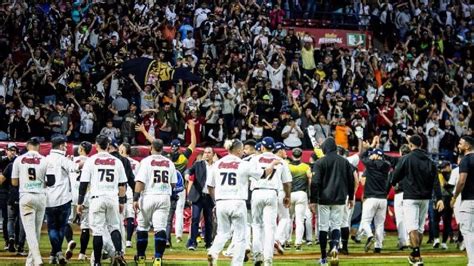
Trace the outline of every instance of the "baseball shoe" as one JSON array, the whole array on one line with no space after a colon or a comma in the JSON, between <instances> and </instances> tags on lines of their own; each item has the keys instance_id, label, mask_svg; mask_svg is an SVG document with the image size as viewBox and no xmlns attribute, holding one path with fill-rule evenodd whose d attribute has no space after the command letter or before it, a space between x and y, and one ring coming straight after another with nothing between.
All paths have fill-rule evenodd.
<instances>
[{"instance_id":1,"label":"baseball shoe","mask_svg":"<svg viewBox=\"0 0 474 266\"><path fill-rule=\"evenodd\" d=\"M263 266L263 261L255 261L254 264L254 266Z\"/></svg>"},{"instance_id":2,"label":"baseball shoe","mask_svg":"<svg viewBox=\"0 0 474 266\"><path fill-rule=\"evenodd\" d=\"M55 265L58 264L58 261L56 256L50 256L49 259L49 264Z\"/></svg>"},{"instance_id":3,"label":"baseball shoe","mask_svg":"<svg viewBox=\"0 0 474 266\"><path fill-rule=\"evenodd\" d=\"M409 256L408 259L408 261L410 265L419 266L423 266L424 264L422 259L420 258L422 257L415 257Z\"/></svg>"},{"instance_id":4,"label":"baseball shoe","mask_svg":"<svg viewBox=\"0 0 474 266\"><path fill-rule=\"evenodd\" d=\"M228 257L232 257L233 256L232 252L225 250L227 251L224 251L222 252L223 256Z\"/></svg>"},{"instance_id":5,"label":"baseball shoe","mask_svg":"<svg viewBox=\"0 0 474 266\"><path fill-rule=\"evenodd\" d=\"M178 243L182 242L182 237L176 237L176 243Z\"/></svg>"},{"instance_id":6,"label":"baseball shoe","mask_svg":"<svg viewBox=\"0 0 474 266\"><path fill-rule=\"evenodd\" d=\"M134 258L134 260L137 266L145 266L146 264L146 260L145 256L139 256L135 255Z\"/></svg>"},{"instance_id":7,"label":"baseball shoe","mask_svg":"<svg viewBox=\"0 0 474 266\"><path fill-rule=\"evenodd\" d=\"M349 252L347 248L341 248L340 250L339 248L339 253L345 255L349 255Z\"/></svg>"},{"instance_id":8,"label":"baseball shoe","mask_svg":"<svg viewBox=\"0 0 474 266\"><path fill-rule=\"evenodd\" d=\"M312 246L313 242L312 244L312 241L306 241L306 245L308 246Z\"/></svg>"},{"instance_id":9,"label":"baseball shoe","mask_svg":"<svg viewBox=\"0 0 474 266\"><path fill-rule=\"evenodd\" d=\"M440 242L438 238L436 238L433 243L433 248L437 249L438 247L439 249L440 243Z\"/></svg>"},{"instance_id":10,"label":"baseball shoe","mask_svg":"<svg viewBox=\"0 0 474 266\"><path fill-rule=\"evenodd\" d=\"M278 254L282 255L284 254L284 250L280 242L277 240L276 242L275 240L274 247L278 253Z\"/></svg>"},{"instance_id":11,"label":"baseball shoe","mask_svg":"<svg viewBox=\"0 0 474 266\"><path fill-rule=\"evenodd\" d=\"M91 265L98 266L102 266L102 264L100 263L95 263Z\"/></svg>"},{"instance_id":12,"label":"baseball shoe","mask_svg":"<svg viewBox=\"0 0 474 266\"><path fill-rule=\"evenodd\" d=\"M27 256L28 254L24 249L23 247L18 247L16 255L19 256Z\"/></svg>"},{"instance_id":13,"label":"baseball shoe","mask_svg":"<svg viewBox=\"0 0 474 266\"><path fill-rule=\"evenodd\" d=\"M466 247L465 248L465 243L463 240L459 245L459 250L461 251L465 251Z\"/></svg>"},{"instance_id":14,"label":"baseball shoe","mask_svg":"<svg viewBox=\"0 0 474 266\"><path fill-rule=\"evenodd\" d=\"M295 250L298 251L302 251L302 249L301 245L296 244L295 246Z\"/></svg>"},{"instance_id":15,"label":"baseball shoe","mask_svg":"<svg viewBox=\"0 0 474 266\"><path fill-rule=\"evenodd\" d=\"M329 262L331 266L338 266L339 264L338 252L336 248L333 248L329 254L330 256L330 260Z\"/></svg>"},{"instance_id":16,"label":"baseball shoe","mask_svg":"<svg viewBox=\"0 0 474 266\"><path fill-rule=\"evenodd\" d=\"M375 248L374 251L374 253L381 253L382 249L380 248Z\"/></svg>"},{"instance_id":17,"label":"baseball shoe","mask_svg":"<svg viewBox=\"0 0 474 266\"><path fill-rule=\"evenodd\" d=\"M352 239L355 243L360 244L361 242L361 240L354 235L351 236L351 241Z\"/></svg>"},{"instance_id":18,"label":"baseball shoe","mask_svg":"<svg viewBox=\"0 0 474 266\"><path fill-rule=\"evenodd\" d=\"M320 259L319 264L322 266L328 266L328 262L326 258L322 259Z\"/></svg>"},{"instance_id":19,"label":"baseball shoe","mask_svg":"<svg viewBox=\"0 0 474 266\"><path fill-rule=\"evenodd\" d=\"M425 243L427 244L431 244L435 241L432 239L427 239L429 240Z\"/></svg>"},{"instance_id":20,"label":"baseball shoe","mask_svg":"<svg viewBox=\"0 0 474 266\"><path fill-rule=\"evenodd\" d=\"M88 258L85 254L81 253L79 253L78 258L79 261L86 261Z\"/></svg>"},{"instance_id":21,"label":"baseball shoe","mask_svg":"<svg viewBox=\"0 0 474 266\"><path fill-rule=\"evenodd\" d=\"M188 245L188 250L193 251L197 250L196 249L196 246L192 245L190 245L189 247Z\"/></svg>"},{"instance_id":22,"label":"baseball shoe","mask_svg":"<svg viewBox=\"0 0 474 266\"><path fill-rule=\"evenodd\" d=\"M15 246L15 242L14 238L10 238L8 242L8 246L7 247L8 251L14 253L12 252L16 252Z\"/></svg>"},{"instance_id":23,"label":"baseball shoe","mask_svg":"<svg viewBox=\"0 0 474 266\"><path fill-rule=\"evenodd\" d=\"M153 264L153 266L161 266L162 264L162 259L160 258L155 258Z\"/></svg>"},{"instance_id":24,"label":"baseball shoe","mask_svg":"<svg viewBox=\"0 0 474 266\"><path fill-rule=\"evenodd\" d=\"M73 256L73 251L76 246L76 242L73 240L71 240L68 244L68 248L67 248L65 256L67 260L71 259Z\"/></svg>"},{"instance_id":25,"label":"baseball shoe","mask_svg":"<svg viewBox=\"0 0 474 266\"><path fill-rule=\"evenodd\" d=\"M166 248L171 248L171 244L168 240L166 243Z\"/></svg>"},{"instance_id":26,"label":"baseball shoe","mask_svg":"<svg viewBox=\"0 0 474 266\"><path fill-rule=\"evenodd\" d=\"M441 243L441 249L446 250L448 250L448 247L446 243Z\"/></svg>"},{"instance_id":27,"label":"baseball shoe","mask_svg":"<svg viewBox=\"0 0 474 266\"><path fill-rule=\"evenodd\" d=\"M208 254L207 257L208 262L208 266L217 266L217 259L210 254Z\"/></svg>"},{"instance_id":28,"label":"baseball shoe","mask_svg":"<svg viewBox=\"0 0 474 266\"><path fill-rule=\"evenodd\" d=\"M127 240L126 243L126 248L132 248L132 242Z\"/></svg>"},{"instance_id":29,"label":"baseball shoe","mask_svg":"<svg viewBox=\"0 0 474 266\"><path fill-rule=\"evenodd\" d=\"M249 260L250 249L246 249L244 258L244 262L250 261Z\"/></svg>"},{"instance_id":30,"label":"baseball shoe","mask_svg":"<svg viewBox=\"0 0 474 266\"><path fill-rule=\"evenodd\" d=\"M373 237L369 237L366 244L365 243L364 251L367 252L368 252L373 244L374 244L375 240Z\"/></svg>"},{"instance_id":31,"label":"baseball shoe","mask_svg":"<svg viewBox=\"0 0 474 266\"><path fill-rule=\"evenodd\" d=\"M257 254L255 255L254 253L254 266L262 266L263 264L263 255L261 254Z\"/></svg>"},{"instance_id":32,"label":"baseball shoe","mask_svg":"<svg viewBox=\"0 0 474 266\"><path fill-rule=\"evenodd\" d=\"M127 264L123 256L122 252L119 252L117 251L112 259L111 265L114 266L126 266Z\"/></svg>"},{"instance_id":33,"label":"baseball shoe","mask_svg":"<svg viewBox=\"0 0 474 266\"><path fill-rule=\"evenodd\" d=\"M59 265L65 265L67 264L67 260L62 253L63 252L58 252L56 255L58 262Z\"/></svg>"},{"instance_id":34,"label":"baseball shoe","mask_svg":"<svg viewBox=\"0 0 474 266\"><path fill-rule=\"evenodd\" d=\"M202 237L199 235L198 237L197 235L196 242L199 243L202 241Z\"/></svg>"}]
</instances>

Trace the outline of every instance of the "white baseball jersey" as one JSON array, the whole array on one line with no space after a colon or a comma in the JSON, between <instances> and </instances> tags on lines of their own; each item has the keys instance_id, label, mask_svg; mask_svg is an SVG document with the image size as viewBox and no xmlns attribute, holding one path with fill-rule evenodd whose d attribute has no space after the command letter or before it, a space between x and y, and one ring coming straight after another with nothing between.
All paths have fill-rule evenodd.
<instances>
[{"instance_id":1,"label":"white baseball jersey","mask_svg":"<svg viewBox=\"0 0 474 266\"><path fill-rule=\"evenodd\" d=\"M213 164L211 172L212 173L209 179L207 179L206 185L215 188L215 199L218 200L224 199L233 200L247 200L248 196L249 178L259 179L263 176L264 170L258 167L255 163L255 161L245 161L235 155L229 154Z\"/></svg>"},{"instance_id":2,"label":"white baseball jersey","mask_svg":"<svg viewBox=\"0 0 474 266\"><path fill-rule=\"evenodd\" d=\"M254 185L254 189L271 189L278 190L282 183L292 182L292 177L289 169L287 163L283 163L274 167L273 173L267 176L264 176L258 179L255 179ZM274 160L283 160L275 154L268 152L264 153L256 156L250 161L256 164L258 168L264 169L268 167Z\"/></svg>"},{"instance_id":3,"label":"white baseball jersey","mask_svg":"<svg viewBox=\"0 0 474 266\"><path fill-rule=\"evenodd\" d=\"M45 160L47 164L46 176L49 178L49 176L54 176L55 181L53 185L46 188L47 198L47 207L55 207L60 206L72 201L72 197L71 188L69 177L70 172L77 171L78 167L74 162L65 156L65 152L60 150L52 149L48 155Z\"/></svg>"},{"instance_id":4,"label":"white baseball jersey","mask_svg":"<svg viewBox=\"0 0 474 266\"><path fill-rule=\"evenodd\" d=\"M350 164L356 168L357 168L360 160L359 154L355 154L350 156L349 156L346 158L349 162Z\"/></svg>"},{"instance_id":5,"label":"white baseball jersey","mask_svg":"<svg viewBox=\"0 0 474 266\"><path fill-rule=\"evenodd\" d=\"M130 162L133 174L135 175L133 176L137 176L138 172L138 170L140 162L130 157L127 157L127 158ZM126 195L128 200L133 198L133 192L131 187L129 186L127 186ZM131 201L130 202L131 204Z\"/></svg>"},{"instance_id":6,"label":"white baseball jersey","mask_svg":"<svg viewBox=\"0 0 474 266\"><path fill-rule=\"evenodd\" d=\"M72 204L77 206L78 199L80 182L81 172L73 171L74 172L70 172L69 177L71 185ZM78 166L81 162L85 162L88 158L87 156L78 156L73 158L73 162ZM84 205L88 205L87 202L88 202L89 192L87 192L85 196Z\"/></svg>"},{"instance_id":7,"label":"white baseball jersey","mask_svg":"<svg viewBox=\"0 0 474 266\"><path fill-rule=\"evenodd\" d=\"M118 187L119 183L126 183L127 179L122 162L117 158L106 152L100 152L88 158L83 167L80 182L90 182L90 196L93 197L99 196L112 197L117 197L119 191Z\"/></svg>"},{"instance_id":8,"label":"white baseball jersey","mask_svg":"<svg viewBox=\"0 0 474 266\"><path fill-rule=\"evenodd\" d=\"M30 151L18 157L17 157L13 164L12 175L12 179L19 179L19 193L45 193L45 184L46 164L44 158L46 158L35 151Z\"/></svg>"},{"instance_id":9,"label":"white baseball jersey","mask_svg":"<svg viewBox=\"0 0 474 266\"><path fill-rule=\"evenodd\" d=\"M143 159L140 163L138 173L135 178L135 182L139 181L145 184L143 195L171 195L172 191L172 187L171 184L176 184L177 178L175 166L173 162L166 157L160 154L155 154L147 157Z\"/></svg>"}]
</instances>

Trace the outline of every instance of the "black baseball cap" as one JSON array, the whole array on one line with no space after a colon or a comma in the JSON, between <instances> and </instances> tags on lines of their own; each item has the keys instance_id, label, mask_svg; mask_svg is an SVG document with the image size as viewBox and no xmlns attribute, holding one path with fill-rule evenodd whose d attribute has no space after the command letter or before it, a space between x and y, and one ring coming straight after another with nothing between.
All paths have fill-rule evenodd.
<instances>
[{"instance_id":1,"label":"black baseball cap","mask_svg":"<svg viewBox=\"0 0 474 266\"><path fill-rule=\"evenodd\" d=\"M274 139L271 137L264 137L261 142L262 145L266 148L271 150L274 149L275 145Z\"/></svg>"}]
</instances>

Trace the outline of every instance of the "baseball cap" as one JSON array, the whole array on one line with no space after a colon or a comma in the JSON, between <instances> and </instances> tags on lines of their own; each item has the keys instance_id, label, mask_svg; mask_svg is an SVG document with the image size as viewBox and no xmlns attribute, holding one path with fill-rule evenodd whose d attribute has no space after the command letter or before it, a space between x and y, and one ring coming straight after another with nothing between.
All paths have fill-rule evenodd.
<instances>
[{"instance_id":1,"label":"baseball cap","mask_svg":"<svg viewBox=\"0 0 474 266\"><path fill-rule=\"evenodd\" d=\"M59 137L55 137L51 139L51 143L53 147L66 143L66 139L64 137L58 136Z\"/></svg>"},{"instance_id":2,"label":"baseball cap","mask_svg":"<svg viewBox=\"0 0 474 266\"><path fill-rule=\"evenodd\" d=\"M275 146L274 150L275 152L281 149L286 149L286 145L285 144L281 142L276 142L274 146Z\"/></svg>"},{"instance_id":3,"label":"baseball cap","mask_svg":"<svg viewBox=\"0 0 474 266\"><path fill-rule=\"evenodd\" d=\"M27 142L27 145L31 145L36 146L40 145L40 142L38 138L34 137L30 138Z\"/></svg>"},{"instance_id":4,"label":"baseball cap","mask_svg":"<svg viewBox=\"0 0 474 266\"><path fill-rule=\"evenodd\" d=\"M11 150L9 151L15 150L17 153L19 149L18 148L16 144L12 142L10 143L8 143L7 148L7 150Z\"/></svg>"},{"instance_id":5,"label":"baseball cap","mask_svg":"<svg viewBox=\"0 0 474 266\"><path fill-rule=\"evenodd\" d=\"M174 147L180 147L181 145L181 144L179 140L180 139L175 139L171 141L171 146Z\"/></svg>"},{"instance_id":6,"label":"baseball cap","mask_svg":"<svg viewBox=\"0 0 474 266\"><path fill-rule=\"evenodd\" d=\"M448 161L444 160L443 161L439 161L438 165L438 169L440 169L440 170L452 164Z\"/></svg>"},{"instance_id":7,"label":"baseball cap","mask_svg":"<svg viewBox=\"0 0 474 266\"><path fill-rule=\"evenodd\" d=\"M379 156L383 156L384 153L383 150L379 149L375 149L371 151L370 154L373 155L374 155L374 154Z\"/></svg>"},{"instance_id":8,"label":"baseball cap","mask_svg":"<svg viewBox=\"0 0 474 266\"><path fill-rule=\"evenodd\" d=\"M257 150L261 150L260 149L262 145L262 143L261 142L257 142L255 145L255 149Z\"/></svg>"},{"instance_id":9,"label":"baseball cap","mask_svg":"<svg viewBox=\"0 0 474 266\"><path fill-rule=\"evenodd\" d=\"M264 137L261 142L261 143L265 148L270 149L274 149L275 145L274 139L271 137Z\"/></svg>"}]
</instances>

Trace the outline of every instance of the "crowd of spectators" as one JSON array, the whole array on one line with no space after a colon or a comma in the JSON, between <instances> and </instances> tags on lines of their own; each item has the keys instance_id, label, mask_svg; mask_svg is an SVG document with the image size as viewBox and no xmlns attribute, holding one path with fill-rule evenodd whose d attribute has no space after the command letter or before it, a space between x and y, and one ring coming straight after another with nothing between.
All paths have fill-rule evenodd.
<instances>
[{"instance_id":1,"label":"crowd of spectators","mask_svg":"<svg viewBox=\"0 0 474 266\"><path fill-rule=\"evenodd\" d=\"M85 1L31 1L17 0L0 5L0 139L22 141L34 136L47 140L58 135L65 136L71 141L90 140L99 132L125 143L145 144L146 140L140 130L145 130L168 143L176 137L188 143L190 138L185 121L195 118L198 143L219 146L228 138L255 139L270 136L290 147L301 147L306 149L332 135L340 145L350 149L356 146L358 137L368 139L379 135L384 151L396 151L406 140L406 136L416 132L425 137L424 146L434 156L451 157L460 136L473 133L474 86L473 69L474 7L464 0L375 1L365 0L348 1L343 5L320 4L332 1L275 0L251 0ZM312 36L283 25L284 18L317 18L317 11L322 11L355 17L356 27L373 31L374 41L367 46L339 48L334 45L315 46ZM141 57L155 59L160 70L159 78L152 83L140 84L134 75L123 75L120 65L128 60ZM173 77L177 69L187 69L202 82Z\"/></svg>"}]
</instances>

